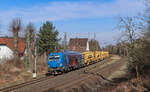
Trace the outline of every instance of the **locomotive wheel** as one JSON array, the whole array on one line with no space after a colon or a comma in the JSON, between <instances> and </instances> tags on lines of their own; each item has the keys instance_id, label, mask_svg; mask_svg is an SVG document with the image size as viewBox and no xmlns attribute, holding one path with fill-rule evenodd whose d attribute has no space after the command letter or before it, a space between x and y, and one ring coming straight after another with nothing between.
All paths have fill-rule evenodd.
<instances>
[{"instance_id":1,"label":"locomotive wheel","mask_svg":"<svg viewBox=\"0 0 150 92\"><path fill-rule=\"evenodd\" d=\"M68 71L68 69L66 67L64 70L64 73L67 73Z\"/></svg>"},{"instance_id":2,"label":"locomotive wheel","mask_svg":"<svg viewBox=\"0 0 150 92\"><path fill-rule=\"evenodd\" d=\"M72 67L73 72L75 69L76 71L76 66Z\"/></svg>"},{"instance_id":3,"label":"locomotive wheel","mask_svg":"<svg viewBox=\"0 0 150 92\"><path fill-rule=\"evenodd\" d=\"M82 69L84 66L84 64L82 64L81 67Z\"/></svg>"},{"instance_id":4,"label":"locomotive wheel","mask_svg":"<svg viewBox=\"0 0 150 92\"><path fill-rule=\"evenodd\" d=\"M44 75L49 76L52 74L49 72Z\"/></svg>"},{"instance_id":5,"label":"locomotive wheel","mask_svg":"<svg viewBox=\"0 0 150 92\"><path fill-rule=\"evenodd\" d=\"M80 69L80 65L78 65L76 69Z\"/></svg>"},{"instance_id":6,"label":"locomotive wheel","mask_svg":"<svg viewBox=\"0 0 150 92\"><path fill-rule=\"evenodd\" d=\"M67 72L70 72L70 68L69 69L68 67Z\"/></svg>"},{"instance_id":7,"label":"locomotive wheel","mask_svg":"<svg viewBox=\"0 0 150 92\"><path fill-rule=\"evenodd\" d=\"M64 69L64 73L67 73L69 71L65 70Z\"/></svg>"},{"instance_id":8,"label":"locomotive wheel","mask_svg":"<svg viewBox=\"0 0 150 92\"><path fill-rule=\"evenodd\" d=\"M83 64L83 68L84 67L87 65Z\"/></svg>"},{"instance_id":9,"label":"locomotive wheel","mask_svg":"<svg viewBox=\"0 0 150 92\"><path fill-rule=\"evenodd\" d=\"M65 69L64 68L63 73L66 73Z\"/></svg>"},{"instance_id":10,"label":"locomotive wheel","mask_svg":"<svg viewBox=\"0 0 150 92\"><path fill-rule=\"evenodd\" d=\"M82 63L79 67L80 68L82 68L83 67Z\"/></svg>"},{"instance_id":11,"label":"locomotive wheel","mask_svg":"<svg viewBox=\"0 0 150 92\"><path fill-rule=\"evenodd\" d=\"M58 72L56 71L52 72L55 74L52 75L57 76L58 74Z\"/></svg>"},{"instance_id":12,"label":"locomotive wheel","mask_svg":"<svg viewBox=\"0 0 150 92\"><path fill-rule=\"evenodd\" d=\"M58 75L54 73L53 75L56 76Z\"/></svg>"}]
</instances>

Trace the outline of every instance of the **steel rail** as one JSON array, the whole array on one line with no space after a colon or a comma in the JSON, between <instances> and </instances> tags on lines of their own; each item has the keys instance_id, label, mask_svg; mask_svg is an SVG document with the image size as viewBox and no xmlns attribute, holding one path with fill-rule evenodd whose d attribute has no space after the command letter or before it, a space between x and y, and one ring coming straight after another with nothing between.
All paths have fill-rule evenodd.
<instances>
[{"instance_id":1,"label":"steel rail","mask_svg":"<svg viewBox=\"0 0 150 92\"><path fill-rule=\"evenodd\" d=\"M44 76L46 77L36 78L38 79L33 79L33 80L22 83L21 83L7 87L2 88L1 87L0 92L6 92L16 89L29 85L33 84L46 80L50 78L49 76ZM51 77L53 77L52 75Z\"/></svg>"}]
</instances>

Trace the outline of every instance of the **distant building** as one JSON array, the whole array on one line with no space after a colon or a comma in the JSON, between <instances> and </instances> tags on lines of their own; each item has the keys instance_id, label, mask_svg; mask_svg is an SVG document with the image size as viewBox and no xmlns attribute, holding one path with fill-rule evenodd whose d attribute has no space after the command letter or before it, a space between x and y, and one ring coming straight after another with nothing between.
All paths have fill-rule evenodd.
<instances>
[{"instance_id":1,"label":"distant building","mask_svg":"<svg viewBox=\"0 0 150 92\"><path fill-rule=\"evenodd\" d=\"M7 59L12 59L14 55L13 56L14 44L13 38L6 38L2 37L4 38L0 38L0 60ZM21 39L19 39L18 43L18 47L19 55L22 56L24 55L25 47L26 45L25 40Z\"/></svg>"},{"instance_id":2,"label":"distant building","mask_svg":"<svg viewBox=\"0 0 150 92\"><path fill-rule=\"evenodd\" d=\"M69 42L68 49L70 50L82 52L85 51L89 51L89 45L88 38L71 38Z\"/></svg>"}]
</instances>

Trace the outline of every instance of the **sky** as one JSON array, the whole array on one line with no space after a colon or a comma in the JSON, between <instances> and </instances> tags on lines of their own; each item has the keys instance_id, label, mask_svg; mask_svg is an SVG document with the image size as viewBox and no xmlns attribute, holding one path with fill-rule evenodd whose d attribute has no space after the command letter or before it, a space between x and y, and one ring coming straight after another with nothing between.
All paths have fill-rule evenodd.
<instances>
[{"instance_id":1,"label":"sky","mask_svg":"<svg viewBox=\"0 0 150 92\"><path fill-rule=\"evenodd\" d=\"M31 22L33 23L37 31L38 32L43 23L47 21L51 21L58 30L60 34L58 36L62 38L65 31L67 34L67 39L71 38L72 37L76 37L81 38L88 37L91 39L95 39L99 41L100 45L104 46L108 44L114 44L120 32L116 30L116 27L118 22L117 18L121 16L134 16L140 13L145 9L143 0L0 0L1 1L0 6L0 34L3 35L8 35L9 37L8 31L9 25L13 18L22 18L24 29L28 23ZM94 33L96 35L94 38Z\"/></svg>"}]
</instances>

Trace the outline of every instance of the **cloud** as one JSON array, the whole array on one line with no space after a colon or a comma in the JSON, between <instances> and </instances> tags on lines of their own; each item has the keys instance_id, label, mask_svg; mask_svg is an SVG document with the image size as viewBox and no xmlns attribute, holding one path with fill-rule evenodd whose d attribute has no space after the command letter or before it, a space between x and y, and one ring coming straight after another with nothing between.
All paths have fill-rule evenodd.
<instances>
[{"instance_id":1,"label":"cloud","mask_svg":"<svg viewBox=\"0 0 150 92\"><path fill-rule=\"evenodd\" d=\"M8 10L0 11L0 20L6 21L7 20L11 20L11 19L16 17L20 17L26 22L32 21L33 22L42 22L48 20L54 21L63 20L69 20L79 18L88 18L99 17L103 17L122 16L127 16L125 15L131 16L137 14L137 13L142 11L144 7L143 2L140 0L116 0L112 2L99 3L101 2L97 2L77 2L51 2L47 4L43 5L36 5L32 7L29 7L13 9Z\"/></svg>"},{"instance_id":2,"label":"cloud","mask_svg":"<svg viewBox=\"0 0 150 92\"><path fill-rule=\"evenodd\" d=\"M101 3L100 0L98 1L91 0L90 2L69 2L69 0L68 1L54 2L50 2L46 4L40 5L35 5L31 7L21 7L4 10L0 10L0 15L1 29L6 31L6 32L4 33L7 34L8 32L6 30L8 29L6 24L7 24L14 18L18 17L22 18L23 22L26 24L29 22L40 23L44 22L47 20L53 21L70 20L74 19L91 18L104 18L120 16L133 16L142 11L143 11L144 7L143 0L114 0L110 2L105 2ZM112 31L111 32L111 28L108 32L108 29L106 32L106 30L102 32L96 33L96 39L98 39L101 45L102 44L104 46L111 43L113 44L116 36L117 36L116 32ZM84 36L82 37L88 37L86 36L88 35ZM77 37L75 36L70 36L73 37ZM2 26L5 25L5 27Z\"/></svg>"}]
</instances>

